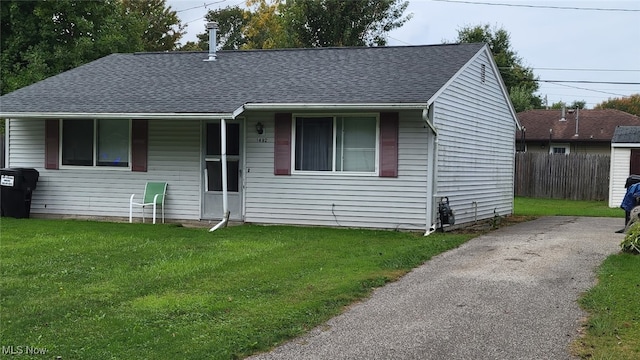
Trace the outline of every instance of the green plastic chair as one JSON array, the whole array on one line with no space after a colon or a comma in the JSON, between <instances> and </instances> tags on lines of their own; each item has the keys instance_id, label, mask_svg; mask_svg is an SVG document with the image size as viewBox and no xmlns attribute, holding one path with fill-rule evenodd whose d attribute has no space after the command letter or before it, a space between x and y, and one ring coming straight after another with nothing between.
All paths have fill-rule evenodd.
<instances>
[{"instance_id":1,"label":"green plastic chair","mask_svg":"<svg viewBox=\"0 0 640 360\"><path fill-rule=\"evenodd\" d=\"M133 222L133 206L142 206L142 219L144 224L145 218L144 208L148 206L153 206L153 224L156 224L157 205L161 206L162 216L162 223L164 223L164 202L166 193L167 183L165 182L147 182L146 184L142 203L134 202L135 193L130 196L130 206L129 223Z\"/></svg>"}]
</instances>

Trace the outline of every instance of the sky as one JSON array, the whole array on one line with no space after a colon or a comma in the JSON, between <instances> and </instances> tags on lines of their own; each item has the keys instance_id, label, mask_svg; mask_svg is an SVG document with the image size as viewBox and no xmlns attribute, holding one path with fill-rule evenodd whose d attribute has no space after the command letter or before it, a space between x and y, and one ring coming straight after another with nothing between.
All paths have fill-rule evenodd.
<instances>
[{"instance_id":1,"label":"sky","mask_svg":"<svg viewBox=\"0 0 640 360\"><path fill-rule=\"evenodd\" d=\"M444 41L453 42L462 27L488 24L492 27L505 29L510 35L511 47L521 59L523 65L531 68L540 81L538 94L549 106L560 101L570 104L576 101L585 101L587 109L606 100L640 93L640 0L558 0L552 1L530 0L410 0L405 14L412 14L412 18L400 28L388 33L388 46L397 46L439 44ZM205 16L208 10L235 5L244 6L244 0L167 0L167 5L177 12L188 33L179 42L195 41L197 34L205 32Z\"/></svg>"}]
</instances>

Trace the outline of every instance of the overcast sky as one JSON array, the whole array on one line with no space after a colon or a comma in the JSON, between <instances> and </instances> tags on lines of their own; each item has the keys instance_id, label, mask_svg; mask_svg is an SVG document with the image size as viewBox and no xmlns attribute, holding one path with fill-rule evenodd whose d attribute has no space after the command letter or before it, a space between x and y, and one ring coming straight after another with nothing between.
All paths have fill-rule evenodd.
<instances>
[{"instance_id":1,"label":"overcast sky","mask_svg":"<svg viewBox=\"0 0 640 360\"><path fill-rule=\"evenodd\" d=\"M546 97L549 105L559 101L570 103L576 100L585 100L588 108L610 98L640 93L640 0L570 0L564 1L514 0L411 0L407 12L414 15L402 28L393 31L389 34L388 45L394 46L440 44L445 40L452 41L457 37L457 30L464 26L486 24L507 30L510 34L511 45L526 66L531 67L540 80L560 80L577 82L540 82L539 96ZM167 0L167 4L177 11L182 22L187 25L187 34L180 42L195 41L197 34L205 31L205 15L209 9L239 5L244 6L244 0Z\"/></svg>"}]
</instances>

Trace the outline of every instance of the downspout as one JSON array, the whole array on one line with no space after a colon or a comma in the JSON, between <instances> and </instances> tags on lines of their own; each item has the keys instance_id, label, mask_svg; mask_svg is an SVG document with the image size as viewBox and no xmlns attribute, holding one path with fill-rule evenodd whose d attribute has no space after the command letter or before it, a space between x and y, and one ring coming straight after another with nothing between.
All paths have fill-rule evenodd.
<instances>
[{"instance_id":1,"label":"downspout","mask_svg":"<svg viewBox=\"0 0 640 360\"><path fill-rule=\"evenodd\" d=\"M3 167L7 167L6 168L10 167L9 161L10 145L9 137L10 127L10 121L7 117L7 119L3 119L5 126L4 140Z\"/></svg>"},{"instance_id":2,"label":"downspout","mask_svg":"<svg viewBox=\"0 0 640 360\"><path fill-rule=\"evenodd\" d=\"M436 225L433 221L434 215L434 190L436 186L436 181L437 151L438 135L435 126L431 123L431 119L433 116L433 108L429 106L423 110L422 117L430 131L430 132L427 142L428 153L429 151L427 162L427 172L426 207L426 221L425 226L426 230L424 236L427 236L436 231Z\"/></svg>"},{"instance_id":3,"label":"downspout","mask_svg":"<svg viewBox=\"0 0 640 360\"><path fill-rule=\"evenodd\" d=\"M211 232L215 231L218 229L227 225L230 213L228 207L228 195L227 172L227 153L226 149L227 147L226 120L222 118L220 123L221 127L221 157L222 179L223 212L223 218L219 223L209 230Z\"/></svg>"},{"instance_id":4,"label":"downspout","mask_svg":"<svg viewBox=\"0 0 640 360\"><path fill-rule=\"evenodd\" d=\"M226 120L222 117L220 121L221 129L221 157L222 179L223 210L223 219L208 231L212 232L222 227L226 227L230 215L228 207L227 161L226 144L227 140L226 125ZM209 34L209 47L208 58L204 61L216 61L217 57L216 51L217 43L217 36L218 24L214 22L207 23L207 27Z\"/></svg>"}]
</instances>

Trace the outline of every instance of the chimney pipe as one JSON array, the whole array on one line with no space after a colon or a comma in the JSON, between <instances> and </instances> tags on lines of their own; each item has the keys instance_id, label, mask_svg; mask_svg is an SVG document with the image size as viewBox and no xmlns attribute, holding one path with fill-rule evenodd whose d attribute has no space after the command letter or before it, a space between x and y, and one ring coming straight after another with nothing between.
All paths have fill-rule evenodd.
<instances>
[{"instance_id":1,"label":"chimney pipe","mask_svg":"<svg viewBox=\"0 0 640 360\"><path fill-rule=\"evenodd\" d=\"M576 121L575 135L573 136L579 136L579 109L576 105L576 113L575 117Z\"/></svg>"},{"instance_id":2,"label":"chimney pipe","mask_svg":"<svg viewBox=\"0 0 640 360\"><path fill-rule=\"evenodd\" d=\"M216 41L217 37L218 23L216 22L208 22L207 27L209 35L209 48L208 59L205 59L205 61L216 61L217 56L216 53L217 42Z\"/></svg>"},{"instance_id":3,"label":"chimney pipe","mask_svg":"<svg viewBox=\"0 0 640 360\"><path fill-rule=\"evenodd\" d=\"M564 105L562 107L562 116L560 120L561 121L566 121L566 109Z\"/></svg>"}]
</instances>

